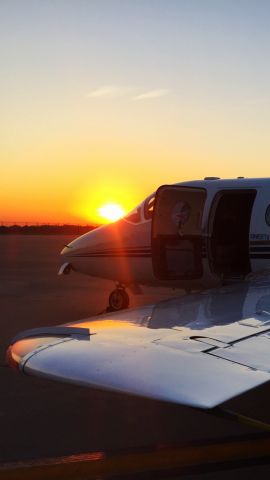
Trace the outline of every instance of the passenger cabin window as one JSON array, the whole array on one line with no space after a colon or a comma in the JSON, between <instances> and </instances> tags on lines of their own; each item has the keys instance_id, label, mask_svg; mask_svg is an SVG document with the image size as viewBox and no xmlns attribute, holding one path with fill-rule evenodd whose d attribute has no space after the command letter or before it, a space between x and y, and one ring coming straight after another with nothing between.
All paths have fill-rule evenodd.
<instances>
[{"instance_id":1,"label":"passenger cabin window","mask_svg":"<svg viewBox=\"0 0 270 480\"><path fill-rule=\"evenodd\" d=\"M153 215L154 204L155 200L155 194L149 197L146 200L144 204L144 216L146 220L148 220L152 219Z\"/></svg>"},{"instance_id":2,"label":"passenger cabin window","mask_svg":"<svg viewBox=\"0 0 270 480\"><path fill-rule=\"evenodd\" d=\"M265 217L265 218L267 225L270 226L270 206L269 204L266 210Z\"/></svg>"},{"instance_id":3,"label":"passenger cabin window","mask_svg":"<svg viewBox=\"0 0 270 480\"><path fill-rule=\"evenodd\" d=\"M125 218L124 216L124 220L128 221L128 222L136 224L140 223L141 219L141 208L135 208L134 210L129 213Z\"/></svg>"}]
</instances>

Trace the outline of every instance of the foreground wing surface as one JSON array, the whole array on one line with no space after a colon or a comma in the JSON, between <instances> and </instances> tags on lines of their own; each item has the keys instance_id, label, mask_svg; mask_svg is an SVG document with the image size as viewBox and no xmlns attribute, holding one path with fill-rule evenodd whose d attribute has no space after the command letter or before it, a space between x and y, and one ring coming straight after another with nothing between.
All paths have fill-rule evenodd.
<instances>
[{"instance_id":1,"label":"foreground wing surface","mask_svg":"<svg viewBox=\"0 0 270 480\"><path fill-rule=\"evenodd\" d=\"M270 285L269 278L264 277L252 282L220 289L205 293L176 298L153 305L102 316L60 327L33 330L20 335L9 348L8 355L10 363L17 365L23 373L96 388L108 389L201 408L212 408L229 399L270 380Z\"/></svg>"}]
</instances>

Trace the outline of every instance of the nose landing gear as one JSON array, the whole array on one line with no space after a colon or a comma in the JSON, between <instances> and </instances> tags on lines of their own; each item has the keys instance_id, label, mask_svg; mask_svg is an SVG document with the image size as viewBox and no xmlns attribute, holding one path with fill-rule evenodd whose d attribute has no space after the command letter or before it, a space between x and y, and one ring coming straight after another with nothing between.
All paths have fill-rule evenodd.
<instances>
[{"instance_id":1,"label":"nose landing gear","mask_svg":"<svg viewBox=\"0 0 270 480\"><path fill-rule=\"evenodd\" d=\"M118 285L116 289L112 291L109 297L109 306L107 309L108 312L117 311L127 308L128 308L129 304L129 296L125 289L126 288L122 285Z\"/></svg>"}]
</instances>

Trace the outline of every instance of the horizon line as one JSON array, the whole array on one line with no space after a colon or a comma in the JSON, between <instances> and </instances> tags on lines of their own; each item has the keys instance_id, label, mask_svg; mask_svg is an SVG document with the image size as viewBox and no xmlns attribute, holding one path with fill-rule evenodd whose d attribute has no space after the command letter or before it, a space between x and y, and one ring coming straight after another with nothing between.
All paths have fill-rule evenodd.
<instances>
[{"instance_id":1,"label":"horizon line","mask_svg":"<svg viewBox=\"0 0 270 480\"><path fill-rule=\"evenodd\" d=\"M25 226L29 227L46 226L59 226L57 227L66 226L79 226L84 227L89 226L93 227L94 226L102 225L104 224L90 223L80 223L60 222L41 222L21 221L1 221L0 219L0 226L4 226L8 227L13 226L18 226L22 227Z\"/></svg>"}]
</instances>

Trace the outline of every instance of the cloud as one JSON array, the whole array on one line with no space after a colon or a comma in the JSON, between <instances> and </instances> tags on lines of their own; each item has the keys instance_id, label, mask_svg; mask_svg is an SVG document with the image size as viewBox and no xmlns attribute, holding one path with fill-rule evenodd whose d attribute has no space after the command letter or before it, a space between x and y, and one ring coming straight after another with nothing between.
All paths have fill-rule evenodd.
<instances>
[{"instance_id":1,"label":"cloud","mask_svg":"<svg viewBox=\"0 0 270 480\"><path fill-rule=\"evenodd\" d=\"M138 95L133 98L135 100L141 100L148 99L159 98L168 95L170 92L170 90L166 89L154 89Z\"/></svg>"},{"instance_id":2,"label":"cloud","mask_svg":"<svg viewBox=\"0 0 270 480\"><path fill-rule=\"evenodd\" d=\"M138 93L138 89L132 88L132 87L112 85L105 85L89 92L86 97L89 98L106 99L110 99L117 98L125 96L133 100L143 100L159 98L168 95L171 91L167 89L154 89L147 91L143 93ZM137 89L137 94L135 94Z\"/></svg>"},{"instance_id":3,"label":"cloud","mask_svg":"<svg viewBox=\"0 0 270 480\"><path fill-rule=\"evenodd\" d=\"M115 98L126 95L130 90L130 88L111 85L106 85L108 86L102 86L92 91L87 94L87 98Z\"/></svg>"}]
</instances>

